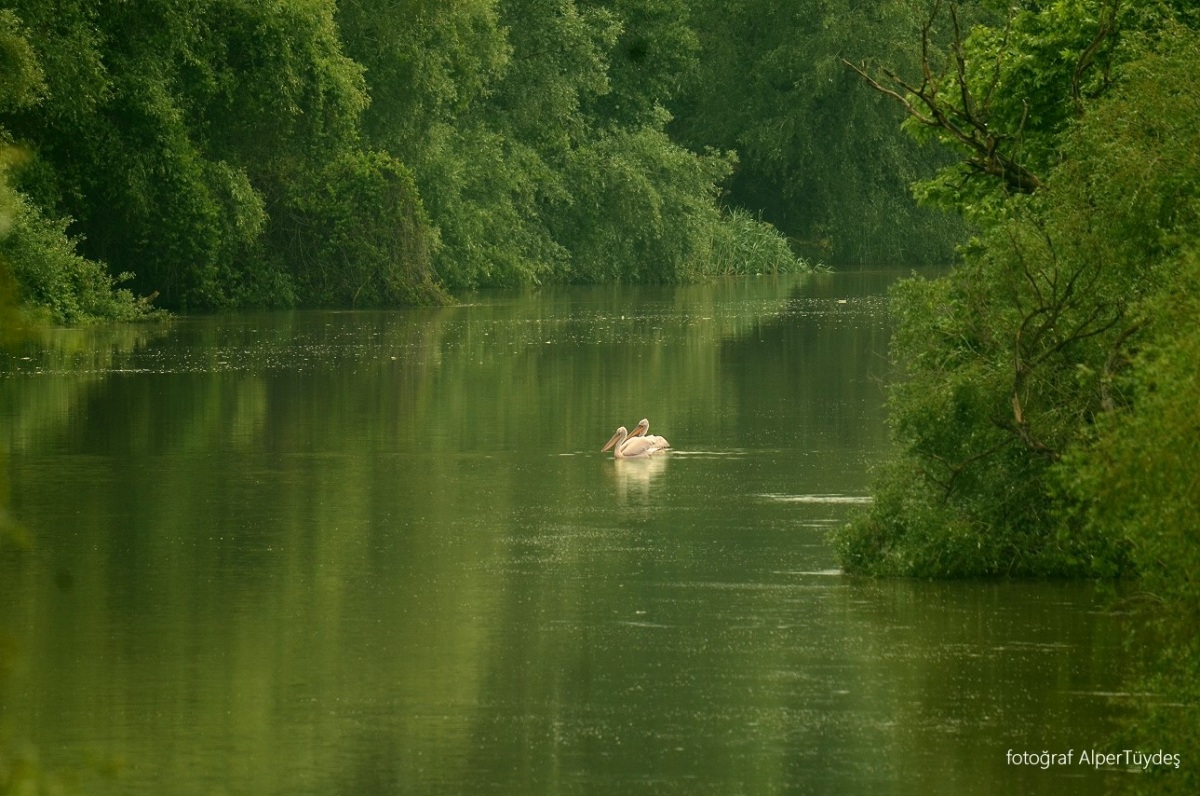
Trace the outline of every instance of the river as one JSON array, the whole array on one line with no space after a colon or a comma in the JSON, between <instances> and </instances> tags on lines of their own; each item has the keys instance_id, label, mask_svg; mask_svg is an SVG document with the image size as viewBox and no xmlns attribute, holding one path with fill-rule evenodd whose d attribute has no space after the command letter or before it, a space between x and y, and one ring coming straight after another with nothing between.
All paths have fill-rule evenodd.
<instances>
[{"instance_id":1,"label":"river","mask_svg":"<svg viewBox=\"0 0 1200 796\"><path fill-rule=\"evenodd\" d=\"M1077 764L1081 749L1111 750L1129 701L1123 620L1091 584L866 581L841 575L826 535L869 501L870 466L888 451L883 405L889 331L886 290L898 272L882 270L672 287L567 288L471 294L454 307L397 311L287 312L179 318L162 325L46 332L0 361L0 407L10 506L27 549L8 539L0 553L0 754L83 792L133 794L452 794L1087 793L1131 776ZM615 461L599 449L617 427L645 418L674 448L648 461ZM1013 765L1008 751L1075 753L1071 766Z\"/></svg>"}]
</instances>

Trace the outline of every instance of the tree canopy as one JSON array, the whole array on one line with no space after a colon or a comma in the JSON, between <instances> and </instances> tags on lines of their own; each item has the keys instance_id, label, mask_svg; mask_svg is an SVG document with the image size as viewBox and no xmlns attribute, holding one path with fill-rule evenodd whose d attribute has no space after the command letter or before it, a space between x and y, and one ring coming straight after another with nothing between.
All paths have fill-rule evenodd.
<instances>
[{"instance_id":1,"label":"tree canopy","mask_svg":"<svg viewBox=\"0 0 1200 796\"><path fill-rule=\"evenodd\" d=\"M759 209L809 256L837 264L946 263L966 232L957 216L918 206L910 195L911 183L932 175L934 168L947 160L936 146L894 134L905 115L893 103L867 90L843 62L871 58L906 67L917 63L910 40L919 18L910 2L866 4L843 0L780 3L769 0L699 0L690 6L703 57L682 88L673 129L689 146L716 146L737 151L741 164L730 185L731 201Z\"/></svg>"},{"instance_id":2,"label":"tree canopy","mask_svg":"<svg viewBox=\"0 0 1200 796\"><path fill-rule=\"evenodd\" d=\"M133 5L106 0L6 0L0 13L0 137L25 154L9 177L27 211L18 214L8 245L25 301L46 306L59 322L104 316L71 308L56 267L82 268L123 282L126 289L171 308L422 303L442 300L447 289L560 281L687 280L709 273L802 267L797 250L825 260L944 260L962 228L955 219L917 209L907 185L939 160L935 151L890 136L901 115L888 103L861 90L839 58L869 52L895 52L907 34L903 4L872 11L841 0L807 0L784 12L770 3L717 4L701 0L408 0L396 4L369 0L161 0ZM733 252L771 252L755 263Z\"/></svg>"},{"instance_id":3,"label":"tree canopy","mask_svg":"<svg viewBox=\"0 0 1200 796\"><path fill-rule=\"evenodd\" d=\"M909 280L900 286L895 304L899 323L893 353L905 376L891 391L891 419L900 451L895 479L884 477L878 506L856 530L842 537L845 559L854 567L926 574L1118 572L1126 566L1126 537L1080 521L1074 508L1083 497L1062 486L1076 478L1074 465L1114 417L1137 409L1136 366L1160 332L1173 340L1177 330L1154 321L1188 298L1190 252L1200 243L1195 195L1200 179L1194 17L1163 2L1154 14L1109 0L1087 3L1064 1L1023 6L967 30L955 4L936 3L918 38L927 56L922 78L904 79L894 69L856 69L878 91L900 101L918 129L952 143L963 154L925 187L981 224L981 234L964 249L961 263L943 280ZM948 16L952 30L947 67L937 72L929 32L939 18ZM975 146L983 135L994 136L983 150Z\"/></svg>"}]
</instances>

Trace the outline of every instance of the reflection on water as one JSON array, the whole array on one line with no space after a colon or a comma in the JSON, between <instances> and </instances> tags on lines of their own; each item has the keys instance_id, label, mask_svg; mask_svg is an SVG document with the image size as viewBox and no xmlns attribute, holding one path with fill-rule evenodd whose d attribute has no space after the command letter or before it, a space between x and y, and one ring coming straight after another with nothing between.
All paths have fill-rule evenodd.
<instances>
[{"instance_id":1,"label":"reflection on water","mask_svg":"<svg viewBox=\"0 0 1200 796\"><path fill-rule=\"evenodd\" d=\"M616 498L619 505L644 504L650 502L652 483L664 472L671 453L665 453L648 458L638 459L614 459L610 477L614 481Z\"/></svg>"},{"instance_id":2,"label":"reflection on water","mask_svg":"<svg viewBox=\"0 0 1200 796\"><path fill-rule=\"evenodd\" d=\"M4 361L0 388L14 512L36 538L31 553L0 552L0 623L17 652L0 684L0 756L18 746L94 793L749 793L853 791L1002 793L1098 789L1111 772L1013 769L1004 752L1101 746L1124 708L1122 630L1089 587L1073 584L865 583L840 576L825 534L867 501L868 467L886 448L881 385L887 376L886 272L787 280L739 280L685 288L600 288L474 295L460 307L400 312L278 313L180 319L123 344L47 346ZM646 461L615 461L598 450L614 428L646 416L675 449Z\"/></svg>"}]
</instances>

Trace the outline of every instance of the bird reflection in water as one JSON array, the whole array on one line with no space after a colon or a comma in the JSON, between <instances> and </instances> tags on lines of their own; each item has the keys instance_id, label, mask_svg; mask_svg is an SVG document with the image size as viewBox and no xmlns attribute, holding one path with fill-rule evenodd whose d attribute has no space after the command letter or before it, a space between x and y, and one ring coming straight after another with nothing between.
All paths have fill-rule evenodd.
<instances>
[{"instance_id":1,"label":"bird reflection in water","mask_svg":"<svg viewBox=\"0 0 1200 796\"><path fill-rule=\"evenodd\" d=\"M609 472L616 488L617 501L622 505L649 503L653 483L665 470L669 457L663 456L617 459Z\"/></svg>"}]
</instances>

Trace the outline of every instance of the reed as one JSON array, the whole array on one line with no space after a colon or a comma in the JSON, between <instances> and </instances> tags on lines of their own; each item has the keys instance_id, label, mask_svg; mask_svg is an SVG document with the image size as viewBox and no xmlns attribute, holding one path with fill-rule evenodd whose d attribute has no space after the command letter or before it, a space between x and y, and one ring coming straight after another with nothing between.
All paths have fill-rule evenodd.
<instances>
[{"instance_id":1,"label":"reed","mask_svg":"<svg viewBox=\"0 0 1200 796\"><path fill-rule=\"evenodd\" d=\"M731 208L724 211L719 222L712 227L707 246L698 261L700 276L764 275L811 272L813 268L806 260L796 255L784 235L771 225L743 208Z\"/></svg>"}]
</instances>

